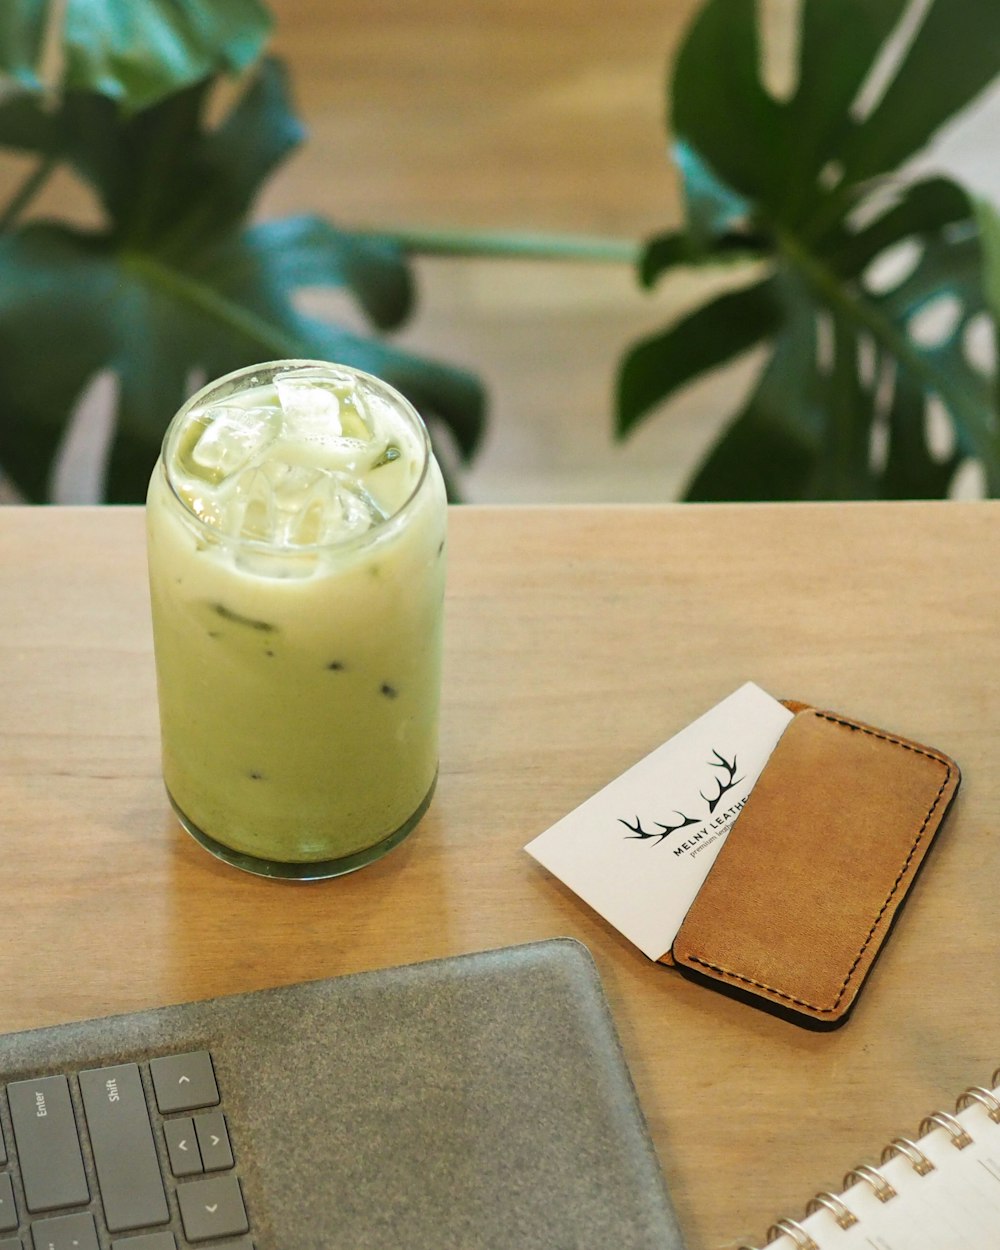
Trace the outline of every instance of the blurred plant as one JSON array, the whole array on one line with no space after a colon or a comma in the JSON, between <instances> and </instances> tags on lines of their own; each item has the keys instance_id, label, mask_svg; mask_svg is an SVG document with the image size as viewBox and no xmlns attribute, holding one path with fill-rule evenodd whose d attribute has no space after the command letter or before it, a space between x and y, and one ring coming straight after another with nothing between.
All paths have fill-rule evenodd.
<instances>
[{"instance_id":1,"label":"blurred plant","mask_svg":"<svg viewBox=\"0 0 1000 1250\"><path fill-rule=\"evenodd\" d=\"M977 205L985 262L985 278L986 296L991 308L996 326L1000 328L1000 210L995 206L981 202ZM995 403L997 411L1000 412L1000 367L995 373Z\"/></svg>"},{"instance_id":2,"label":"blurred plant","mask_svg":"<svg viewBox=\"0 0 1000 1250\"><path fill-rule=\"evenodd\" d=\"M199 375L211 377L266 359L295 356L334 359L377 373L410 396L433 430L446 425L462 458L471 457L482 433L484 400L480 385L471 375L299 313L292 298L301 286L344 287L372 326L383 332L401 325L412 309L412 278L402 246L382 236L343 231L315 215L250 224L250 211L261 184L304 138L290 103L285 71L275 58L259 59L271 21L260 0L61 0L4 0L0 16L0 70L7 88L0 101L0 145L34 157L36 163L0 214L0 467L28 500L49 498L53 469L78 400L99 371L111 370L117 379L115 421L103 492L109 501L141 501L166 423ZM106 219L98 230L25 216L38 192L58 166L67 167L94 191ZM206 106L221 77L245 72L241 93L218 126L206 124Z\"/></svg>"},{"instance_id":3,"label":"blurred plant","mask_svg":"<svg viewBox=\"0 0 1000 1250\"><path fill-rule=\"evenodd\" d=\"M923 497L945 495L963 460L980 462L989 494L1000 494L1000 398L987 370L970 360L969 341L979 334L995 341L995 323L986 310L982 238L990 236L992 307L1000 318L1000 228L996 214L973 204L965 190L943 176L908 182L896 172L938 129L987 85L1000 69L1000 7L995 0L933 0L906 43L907 0L801 0L798 83L786 100L769 92L761 82L759 15L754 0L708 0L691 27L672 72L673 155L683 183L686 224L649 242L638 269L647 287L676 265L747 265L748 280L630 349L620 366L616 432L623 438L684 384L761 343L770 353L752 392L687 486L691 499ZM953 435L950 447L934 450L928 436L928 411L945 412ZM887 86L876 90L892 32L904 46Z\"/></svg>"},{"instance_id":4,"label":"blurred plant","mask_svg":"<svg viewBox=\"0 0 1000 1250\"><path fill-rule=\"evenodd\" d=\"M770 93L761 79L758 0L705 0L671 71L670 130L684 194L685 224L641 249L639 279L649 287L675 266L728 266L746 281L628 350L618 372L616 432L624 438L688 382L757 346L767 357L752 391L687 486L692 499L915 497L945 495L966 460L981 464L989 494L1000 494L1000 385L969 348L974 339L995 345L1000 309L1000 216L946 177L907 179L904 164L998 74L1000 4L984 0L800 0L798 83L786 98ZM0 215L0 466L29 499L44 499L75 408L94 376L109 369L117 380L115 423L104 488L108 500L140 499L166 422L197 379L276 355L336 358L377 373L407 392L435 431L446 426L461 458L473 456L484 425L482 389L473 376L298 312L293 297L303 286L343 287L377 332L400 326L413 309L409 252L622 261L635 255L635 245L605 240L409 231L378 235L341 230L316 215L252 224L249 216L260 185L303 139L280 62L261 56L271 20L261 0L6 0L0 13L1 145L36 157L35 166ZM27 215L39 190L58 166L70 168L96 195L107 220L96 231ZM222 77L242 75L242 93L218 126L206 123L206 109ZM932 416L951 433L947 446L934 439ZM895 44L897 61L886 74L886 49Z\"/></svg>"}]
</instances>

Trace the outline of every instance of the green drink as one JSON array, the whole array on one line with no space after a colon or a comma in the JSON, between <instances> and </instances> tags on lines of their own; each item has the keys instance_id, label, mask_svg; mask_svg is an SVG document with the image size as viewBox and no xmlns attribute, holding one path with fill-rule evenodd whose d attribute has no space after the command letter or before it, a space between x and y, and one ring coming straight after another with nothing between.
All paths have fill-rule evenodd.
<instances>
[{"instance_id":1,"label":"green drink","mask_svg":"<svg viewBox=\"0 0 1000 1250\"><path fill-rule=\"evenodd\" d=\"M315 878L351 871L382 855L411 831L429 804L436 777L446 514L445 489L422 422L406 400L380 380L346 367L311 361L280 361L242 370L208 385L180 410L166 434L147 498L148 554L165 783L183 827L212 852L239 867L268 876Z\"/></svg>"}]
</instances>

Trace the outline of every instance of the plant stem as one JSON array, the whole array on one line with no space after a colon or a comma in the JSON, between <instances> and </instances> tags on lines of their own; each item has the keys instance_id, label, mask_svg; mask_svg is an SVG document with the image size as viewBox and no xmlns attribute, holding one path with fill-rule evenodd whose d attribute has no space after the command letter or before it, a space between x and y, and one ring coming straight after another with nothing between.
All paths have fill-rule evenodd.
<instances>
[{"instance_id":1,"label":"plant stem","mask_svg":"<svg viewBox=\"0 0 1000 1250\"><path fill-rule=\"evenodd\" d=\"M632 241L593 236L521 234L512 233L447 230L394 229L389 231L372 231L411 252L433 255L468 256L563 260L608 263L637 264L643 245Z\"/></svg>"},{"instance_id":2,"label":"plant stem","mask_svg":"<svg viewBox=\"0 0 1000 1250\"><path fill-rule=\"evenodd\" d=\"M0 216L0 233L6 232L13 228L22 212L48 179L58 162L54 156L48 155L41 160L29 174L15 193Z\"/></svg>"}]
</instances>

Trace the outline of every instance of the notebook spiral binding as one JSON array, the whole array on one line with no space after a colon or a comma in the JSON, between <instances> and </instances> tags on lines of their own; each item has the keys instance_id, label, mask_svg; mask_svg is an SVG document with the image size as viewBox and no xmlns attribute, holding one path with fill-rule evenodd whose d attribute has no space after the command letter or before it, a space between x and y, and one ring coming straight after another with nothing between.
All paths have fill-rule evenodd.
<instances>
[{"instance_id":1,"label":"notebook spiral binding","mask_svg":"<svg viewBox=\"0 0 1000 1250\"><path fill-rule=\"evenodd\" d=\"M920 1148L919 1140L937 1128L945 1129L956 1149L963 1149L972 1143L969 1133L953 1115L946 1112L936 1112L925 1117L919 1127L917 1141L902 1137L893 1138L882 1151L881 1164L898 1154L905 1156L916 1174L921 1177L934 1170L934 1166ZM875 1166L860 1165L846 1173L841 1194L825 1192L815 1195L806 1206L805 1216L825 1208L832 1214L838 1226L845 1230L859 1222L844 1200L848 1188L860 1181L868 1184L880 1202L890 1202L898 1193ZM996 1068L991 1079L991 1089L978 1086L970 1087L961 1093L956 1102L956 1112L974 1103L980 1103L994 1122L1000 1124L1000 1068ZM765 1245L771 1245L783 1235L789 1237L797 1250L819 1250L817 1243L796 1220L781 1218L769 1228ZM741 1243L737 1250L761 1250L747 1243Z\"/></svg>"}]
</instances>

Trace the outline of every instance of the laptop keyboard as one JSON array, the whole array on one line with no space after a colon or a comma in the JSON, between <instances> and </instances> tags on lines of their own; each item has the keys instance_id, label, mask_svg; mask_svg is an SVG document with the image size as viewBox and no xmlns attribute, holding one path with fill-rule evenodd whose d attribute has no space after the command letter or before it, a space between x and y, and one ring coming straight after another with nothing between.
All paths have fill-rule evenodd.
<instances>
[{"instance_id":1,"label":"laptop keyboard","mask_svg":"<svg viewBox=\"0 0 1000 1250\"><path fill-rule=\"evenodd\" d=\"M6 1087L7 1133L0 1117L0 1250L181 1250L187 1246L224 1250L254 1250L236 1160L210 1054L203 1050L129 1063L10 1082Z\"/></svg>"}]
</instances>

